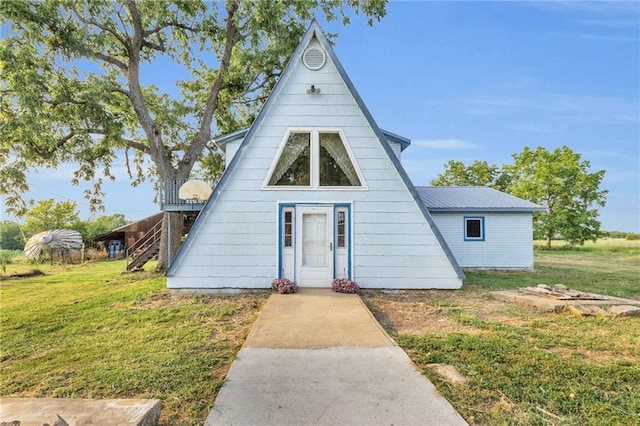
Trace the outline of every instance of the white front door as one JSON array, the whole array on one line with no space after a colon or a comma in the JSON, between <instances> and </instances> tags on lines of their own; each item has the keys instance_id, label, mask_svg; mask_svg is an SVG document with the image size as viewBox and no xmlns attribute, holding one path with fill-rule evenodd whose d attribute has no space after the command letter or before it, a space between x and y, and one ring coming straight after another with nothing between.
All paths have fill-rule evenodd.
<instances>
[{"instance_id":1,"label":"white front door","mask_svg":"<svg viewBox=\"0 0 640 426\"><path fill-rule=\"evenodd\" d=\"M330 287L333 276L333 208L325 206L302 206L296 209L296 281L299 286L314 287Z\"/></svg>"}]
</instances>

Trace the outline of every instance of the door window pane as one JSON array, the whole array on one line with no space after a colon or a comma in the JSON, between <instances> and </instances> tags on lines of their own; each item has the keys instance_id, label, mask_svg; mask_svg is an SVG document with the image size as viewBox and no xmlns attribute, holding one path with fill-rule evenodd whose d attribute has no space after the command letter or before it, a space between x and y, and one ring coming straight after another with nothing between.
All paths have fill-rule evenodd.
<instances>
[{"instance_id":1,"label":"door window pane","mask_svg":"<svg viewBox=\"0 0 640 426\"><path fill-rule=\"evenodd\" d=\"M293 223L292 218L292 211L284 211L284 233L283 237L284 247L292 247L292 227Z\"/></svg>"},{"instance_id":2,"label":"door window pane","mask_svg":"<svg viewBox=\"0 0 640 426\"><path fill-rule=\"evenodd\" d=\"M346 212L342 210L337 211L337 247L342 248L346 247L346 222L345 220Z\"/></svg>"}]
</instances>

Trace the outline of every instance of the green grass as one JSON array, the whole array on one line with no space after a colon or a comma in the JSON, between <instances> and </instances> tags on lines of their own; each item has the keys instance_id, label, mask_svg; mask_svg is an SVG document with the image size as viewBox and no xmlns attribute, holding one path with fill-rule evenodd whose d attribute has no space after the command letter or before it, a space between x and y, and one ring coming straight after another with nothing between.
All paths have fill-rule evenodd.
<instances>
[{"instance_id":1,"label":"green grass","mask_svg":"<svg viewBox=\"0 0 640 426\"><path fill-rule=\"evenodd\" d=\"M638 320L620 319L581 319L555 314L555 318L516 326L491 323L478 325L485 332L478 334L452 333L444 335L396 336L397 341L410 355L414 361L462 415L472 424L549 425L640 425L640 337ZM426 366L430 363L443 363L455 366L468 380L464 385L451 386Z\"/></svg>"},{"instance_id":2,"label":"green grass","mask_svg":"<svg viewBox=\"0 0 640 426\"><path fill-rule=\"evenodd\" d=\"M165 277L153 273L119 274L124 268L124 262L91 262L83 265L59 266L41 265L47 275L43 276L0 281L0 298L2 309L0 342L1 352L0 382L2 396L97 398L160 398L163 404L161 424L203 424L228 369L258 313L265 296L250 296L171 299L165 287Z\"/></svg>"},{"instance_id":3,"label":"green grass","mask_svg":"<svg viewBox=\"0 0 640 426\"><path fill-rule=\"evenodd\" d=\"M576 247L563 247L558 241L550 250L537 245L535 252L535 268L533 272L466 271L466 284L475 285L487 290L511 289L520 287L535 286L542 283L550 285L564 284L573 289L620 297L640 299L640 241L602 240L596 244L590 243Z\"/></svg>"},{"instance_id":4,"label":"green grass","mask_svg":"<svg viewBox=\"0 0 640 426\"><path fill-rule=\"evenodd\" d=\"M124 261L63 266L46 264L38 265L44 276L0 280L0 392L2 396L101 398L159 398L163 402L161 424L203 424L228 369L266 299L266 295L172 299L166 290L164 277L151 273L122 274ZM572 288L625 297L640 297L640 246L638 241L619 244L610 241L572 249L559 247L535 252L536 268L535 272L468 272L465 287L448 298L425 296L425 306L437 307L448 318L471 329L474 333L456 332L417 335L397 334L393 337L470 423L492 425L625 425L640 424L640 318L576 318L566 314L537 313L511 304L495 315L477 311L489 290L514 288L531 285L563 283ZM451 386L426 366L436 362L454 365L469 379L465 385ZM12 259L4 275L27 272L35 266ZM470 304L468 295L476 297Z\"/></svg>"},{"instance_id":5,"label":"green grass","mask_svg":"<svg viewBox=\"0 0 640 426\"><path fill-rule=\"evenodd\" d=\"M637 242L608 242L571 249L556 247L550 250L537 249L535 253L536 268L535 272L468 272L465 286L443 304L439 297L424 295L417 303L424 303L426 307L442 307L443 316L460 324L461 330L450 332L434 332L421 335L397 334L393 336L438 389L471 424L496 425L640 425L640 318L574 317L567 313L544 313L516 305L509 305L486 309L481 300L488 301L488 291L536 285L562 283L572 288L617 296L640 298L640 247ZM468 380L465 384L453 386L428 367L431 362L454 365ZM367 300L376 313L378 296Z\"/></svg>"}]
</instances>

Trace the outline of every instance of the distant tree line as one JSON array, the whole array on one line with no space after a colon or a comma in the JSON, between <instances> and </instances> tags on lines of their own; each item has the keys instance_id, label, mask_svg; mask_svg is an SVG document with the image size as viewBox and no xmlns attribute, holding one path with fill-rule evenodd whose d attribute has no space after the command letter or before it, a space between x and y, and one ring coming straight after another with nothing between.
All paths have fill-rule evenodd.
<instances>
[{"instance_id":1,"label":"distant tree line","mask_svg":"<svg viewBox=\"0 0 640 426\"><path fill-rule=\"evenodd\" d=\"M598 207L604 207L608 191L600 188L605 170L591 171L590 161L582 160L580 154L574 152L565 145L552 151L539 147L533 150L526 146L521 153L512 154L513 163L501 167L477 160L468 166L460 161L451 160L445 166L445 171L430 183L435 186L487 186L533 202L546 207L547 212L533 212L534 238L547 240L547 246L551 246L551 240L558 237L572 244L581 244L589 240L595 241L601 234Z\"/></svg>"},{"instance_id":2,"label":"distant tree line","mask_svg":"<svg viewBox=\"0 0 640 426\"><path fill-rule=\"evenodd\" d=\"M130 223L123 214L106 215L87 220L81 220L75 202L67 201L56 202L52 199L37 201L29 201L29 208L25 214L24 224L19 224L14 221L0 221L0 249L11 250L23 250L26 239L40 232L57 229L73 229L80 233L86 246L91 246L94 237L108 232L113 229Z\"/></svg>"}]
</instances>

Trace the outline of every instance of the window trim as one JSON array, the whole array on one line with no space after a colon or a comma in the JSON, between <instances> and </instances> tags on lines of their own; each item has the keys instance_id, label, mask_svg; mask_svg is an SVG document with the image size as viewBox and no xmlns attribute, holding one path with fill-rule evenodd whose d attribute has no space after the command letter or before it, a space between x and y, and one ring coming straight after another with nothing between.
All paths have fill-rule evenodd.
<instances>
[{"instance_id":1,"label":"window trim","mask_svg":"<svg viewBox=\"0 0 640 426\"><path fill-rule=\"evenodd\" d=\"M345 135L342 129L335 128L313 127L305 127L301 128L288 128L284 136L281 140L277 151L263 182L261 190L306 191L310 190L319 191L357 191L368 190L368 188L361 171ZM338 133L360 182L361 186L320 186L319 169L319 154L320 150L319 139L319 133ZM269 183L289 138L292 133L310 133L310 155L311 177L309 186L283 185L269 185Z\"/></svg>"},{"instance_id":2,"label":"window trim","mask_svg":"<svg viewBox=\"0 0 640 426\"><path fill-rule=\"evenodd\" d=\"M485 241L485 216L463 216L463 233L464 241ZM476 220L480 221L480 237L468 237L468 222L472 220Z\"/></svg>"}]
</instances>

